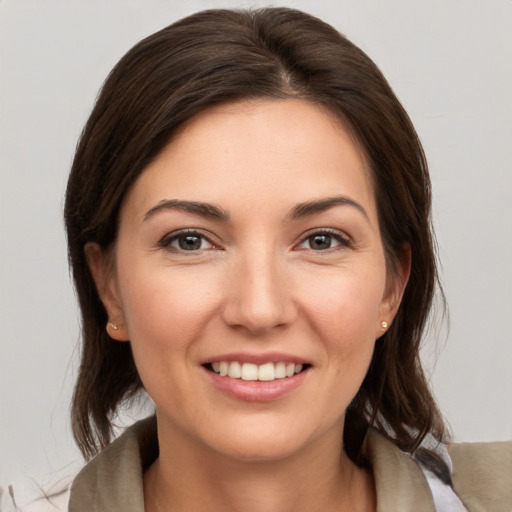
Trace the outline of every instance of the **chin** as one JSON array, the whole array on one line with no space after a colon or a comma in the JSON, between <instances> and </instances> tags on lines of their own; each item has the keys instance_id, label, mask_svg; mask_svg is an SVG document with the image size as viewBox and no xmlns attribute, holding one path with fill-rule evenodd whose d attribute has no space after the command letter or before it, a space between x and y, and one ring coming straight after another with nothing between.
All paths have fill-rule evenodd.
<instances>
[{"instance_id":1,"label":"chin","mask_svg":"<svg viewBox=\"0 0 512 512\"><path fill-rule=\"evenodd\" d=\"M308 428L301 428L297 421L285 423L274 417L269 423L269 417L265 418L253 418L242 424L227 430L223 429L221 435L215 435L214 431L210 430L208 443L212 449L230 459L247 462L266 462L284 460L303 450L307 449L307 446L314 442L316 429Z\"/></svg>"},{"instance_id":2,"label":"chin","mask_svg":"<svg viewBox=\"0 0 512 512\"><path fill-rule=\"evenodd\" d=\"M230 443L230 445L217 447L218 453L225 456L226 458L242 462L277 462L288 458L299 451L301 447L301 443L294 444L288 439L286 445L266 439L265 441L252 439L245 442Z\"/></svg>"}]
</instances>

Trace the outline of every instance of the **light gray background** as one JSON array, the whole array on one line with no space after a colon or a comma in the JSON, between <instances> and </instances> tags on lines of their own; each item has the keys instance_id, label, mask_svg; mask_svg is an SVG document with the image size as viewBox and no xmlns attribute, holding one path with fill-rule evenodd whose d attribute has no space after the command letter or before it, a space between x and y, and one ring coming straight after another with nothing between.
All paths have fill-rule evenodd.
<instances>
[{"instance_id":1,"label":"light gray background","mask_svg":"<svg viewBox=\"0 0 512 512\"><path fill-rule=\"evenodd\" d=\"M210 7L263 6L266 2L147 0L0 0L0 462L0 485L14 482L19 496L35 487L30 478L48 486L57 476L70 477L80 461L70 437L68 411L72 382L76 367L77 313L67 268L65 241L61 219L63 193L76 141L104 77L120 57L139 39L191 12ZM512 438L512 336L510 332L512 309L512 1L508 0L386 0L281 1L327 20L364 49L382 69L416 125L429 159L435 197L434 210L443 269L442 277L450 309L451 329L432 336L424 353L437 397L457 440L488 440Z\"/></svg>"}]
</instances>

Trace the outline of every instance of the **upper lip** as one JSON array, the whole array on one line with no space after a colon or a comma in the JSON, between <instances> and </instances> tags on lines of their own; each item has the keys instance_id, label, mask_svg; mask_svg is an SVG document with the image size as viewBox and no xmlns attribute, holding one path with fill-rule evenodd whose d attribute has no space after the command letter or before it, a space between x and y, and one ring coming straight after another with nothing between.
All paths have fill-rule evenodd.
<instances>
[{"instance_id":1,"label":"upper lip","mask_svg":"<svg viewBox=\"0 0 512 512\"><path fill-rule=\"evenodd\" d=\"M271 362L275 363L279 362L283 362L299 364L311 364L310 361L298 356L290 354L277 352L259 353L252 353L241 352L237 353L231 353L216 355L202 361L201 364L206 364L216 362L223 362L221 361L231 362L235 361L243 363L250 363L260 365Z\"/></svg>"}]
</instances>

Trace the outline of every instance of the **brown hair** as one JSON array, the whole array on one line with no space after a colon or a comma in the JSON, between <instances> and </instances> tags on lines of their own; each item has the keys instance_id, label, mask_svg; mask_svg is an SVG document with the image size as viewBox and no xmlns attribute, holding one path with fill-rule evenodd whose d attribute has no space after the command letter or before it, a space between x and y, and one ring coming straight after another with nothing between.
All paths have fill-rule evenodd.
<instances>
[{"instance_id":1,"label":"brown hair","mask_svg":"<svg viewBox=\"0 0 512 512\"><path fill-rule=\"evenodd\" d=\"M107 317L85 260L84 245L94 240L107 252L115 243L120 204L131 185L169 141L179 125L201 111L216 104L251 98L299 98L327 107L352 129L371 164L382 238L390 274L400 257L405 242L411 245L412 271L397 315L389 330L377 344L367 376L347 412L344 439L348 455L362 464L361 442L369 426L375 426L403 450L413 453L428 432L438 440L444 439L446 430L420 364L419 347L437 283L436 264L430 218L431 193L426 161L412 123L378 68L364 53L332 27L305 13L281 7L252 11L211 10L191 15L137 43L117 64L106 81L80 139L68 183L65 210L70 259L82 314L83 335L80 367L72 404L72 425L75 438L84 455L90 457L112 440L112 420L119 406L142 389L129 344L113 342L105 332Z\"/></svg>"}]
</instances>

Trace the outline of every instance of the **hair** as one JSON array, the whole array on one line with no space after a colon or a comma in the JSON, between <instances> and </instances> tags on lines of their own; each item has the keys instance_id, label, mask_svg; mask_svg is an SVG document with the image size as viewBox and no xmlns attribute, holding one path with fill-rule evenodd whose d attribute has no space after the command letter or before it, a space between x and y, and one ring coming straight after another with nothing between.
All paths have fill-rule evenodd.
<instances>
[{"instance_id":1,"label":"hair","mask_svg":"<svg viewBox=\"0 0 512 512\"><path fill-rule=\"evenodd\" d=\"M404 451L414 454L427 434L442 442L446 437L445 425L428 385L419 357L420 345L438 283L435 248L430 216L431 190L425 155L412 123L379 69L364 52L325 22L299 11L283 7L248 11L208 10L187 17L140 41L119 61L105 82L79 142L69 178L65 204L69 257L82 314L81 362L72 403L72 427L77 445L88 458L110 443L113 433L112 422L120 406L134 397L143 387L133 360L130 344L114 342L106 332L107 314L97 292L85 258L84 245L95 241L105 253L115 246L120 207L128 190L184 122L213 105L245 100L298 98L326 108L354 133L371 167L381 234L389 275L395 275L405 244L410 244L412 258L410 278L393 324L376 344L369 370L345 417L344 448L353 460L364 465L362 442L369 427L375 427Z\"/></svg>"}]
</instances>

